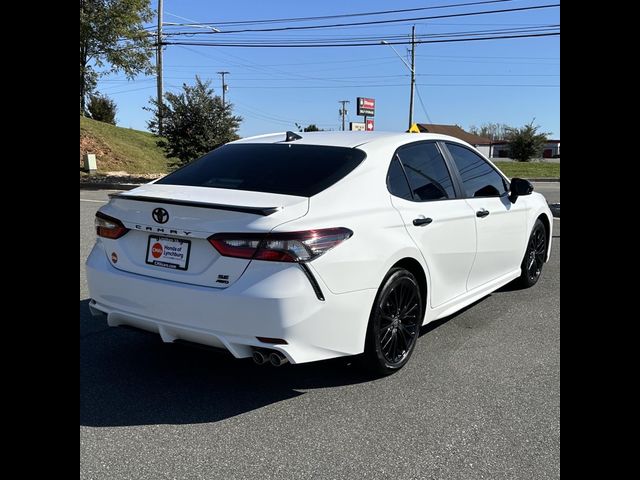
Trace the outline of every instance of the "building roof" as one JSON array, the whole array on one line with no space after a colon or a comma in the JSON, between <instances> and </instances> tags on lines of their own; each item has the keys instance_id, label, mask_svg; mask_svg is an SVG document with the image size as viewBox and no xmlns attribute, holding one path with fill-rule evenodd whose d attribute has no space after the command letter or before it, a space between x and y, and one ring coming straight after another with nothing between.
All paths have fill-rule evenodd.
<instances>
[{"instance_id":1,"label":"building roof","mask_svg":"<svg viewBox=\"0 0 640 480\"><path fill-rule=\"evenodd\" d=\"M472 145L491 145L491 139L467 132L460 127L455 125L426 124L418 123L417 125L421 132L432 133L447 135L458 138Z\"/></svg>"}]
</instances>

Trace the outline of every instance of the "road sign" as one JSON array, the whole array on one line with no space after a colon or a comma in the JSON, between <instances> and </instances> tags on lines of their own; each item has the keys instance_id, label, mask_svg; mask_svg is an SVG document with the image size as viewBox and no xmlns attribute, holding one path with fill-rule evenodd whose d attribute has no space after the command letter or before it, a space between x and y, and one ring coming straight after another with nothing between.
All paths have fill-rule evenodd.
<instances>
[{"instance_id":1,"label":"road sign","mask_svg":"<svg viewBox=\"0 0 640 480\"><path fill-rule=\"evenodd\" d=\"M349 125L349 130L352 131L364 131L366 130L364 122L350 122Z\"/></svg>"},{"instance_id":2,"label":"road sign","mask_svg":"<svg viewBox=\"0 0 640 480\"><path fill-rule=\"evenodd\" d=\"M375 116L375 99L362 97L357 97L357 115L364 116Z\"/></svg>"},{"instance_id":3,"label":"road sign","mask_svg":"<svg viewBox=\"0 0 640 480\"><path fill-rule=\"evenodd\" d=\"M366 121L366 131L373 131L374 129L374 120L372 119L367 118Z\"/></svg>"}]
</instances>

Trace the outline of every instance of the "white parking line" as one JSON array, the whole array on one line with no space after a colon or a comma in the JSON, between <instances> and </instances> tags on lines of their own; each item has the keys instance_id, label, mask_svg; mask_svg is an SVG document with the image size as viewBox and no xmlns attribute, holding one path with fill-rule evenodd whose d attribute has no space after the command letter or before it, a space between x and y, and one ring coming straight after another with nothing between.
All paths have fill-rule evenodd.
<instances>
[{"instance_id":1,"label":"white parking line","mask_svg":"<svg viewBox=\"0 0 640 480\"><path fill-rule=\"evenodd\" d=\"M106 203L109 201L105 200L101 200L87 199L80 198L80 201L90 202L99 203Z\"/></svg>"}]
</instances>

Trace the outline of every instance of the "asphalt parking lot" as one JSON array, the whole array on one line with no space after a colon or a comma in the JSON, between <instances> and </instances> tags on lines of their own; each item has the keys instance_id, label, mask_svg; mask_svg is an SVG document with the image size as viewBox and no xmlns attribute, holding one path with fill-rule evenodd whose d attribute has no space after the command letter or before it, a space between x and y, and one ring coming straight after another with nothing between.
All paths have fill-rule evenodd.
<instances>
[{"instance_id":1,"label":"asphalt parking lot","mask_svg":"<svg viewBox=\"0 0 640 480\"><path fill-rule=\"evenodd\" d=\"M532 182L534 186L534 191L538 192L545 196L547 202L551 204L556 203L560 203L560 182Z\"/></svg>"},{"instance_id":2,"label":"asphalt parking lot","mask_svg":"<svg viewBox=\"0 0 640 480\"><path fill-rule=\"evenodd\" d=\"M371 380L346 359L273 368L202 349L161 343L159 337L126 329L110 328L89 314L84 262L94 241L93 219L96 211L106 200L107 191L80 191L80 421L81 479L236 479L240 478L319 479L548 479L559 478L559 341L560 219L554 219L553 252L538 284L528 291L506 286L456 315L424 327L412 359L403 370L387 378ZM559 183L543 192L550 203L559 202Z\"/></svg>"}]
</instances>

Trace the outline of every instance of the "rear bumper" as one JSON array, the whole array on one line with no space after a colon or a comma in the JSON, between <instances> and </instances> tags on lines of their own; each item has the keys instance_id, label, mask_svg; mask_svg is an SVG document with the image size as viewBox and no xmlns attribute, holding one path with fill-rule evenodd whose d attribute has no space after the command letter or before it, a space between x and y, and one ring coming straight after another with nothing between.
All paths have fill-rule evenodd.
<instances>
[{"instance_id":1,"label":"rear bumper","mask_svg":"<svg viewBox=\"0 0 640 480\"><path fill-rule=\"evenodd\" d=\"M319 276L314 275L324 293L325 301L318 299L310 282L299 265L260 261L252 261L242 276L226 289L190 285L124 272L113 267L107 260L102 247L98 244L93 249L86 262L87 279L91 298L90 308L93 314L106 314L109 326L129 325L158 333L166 343L179 339L227 349L237 358L251 357L253 347L269 348L282 352L291 363L301 363L361 353L364 347L364 341L370 310L376 294L375 288L335 295L323 283ZM256 337L280 338L287 341L286 345L277 345L260 342Z\"/></svg>"}]
</instances>

